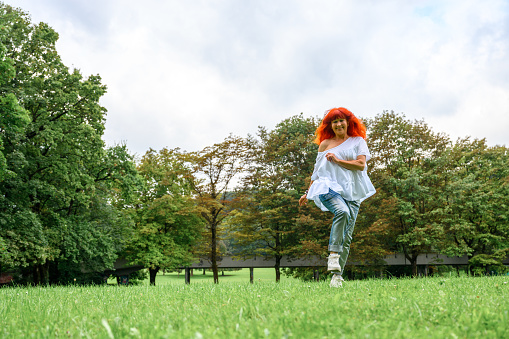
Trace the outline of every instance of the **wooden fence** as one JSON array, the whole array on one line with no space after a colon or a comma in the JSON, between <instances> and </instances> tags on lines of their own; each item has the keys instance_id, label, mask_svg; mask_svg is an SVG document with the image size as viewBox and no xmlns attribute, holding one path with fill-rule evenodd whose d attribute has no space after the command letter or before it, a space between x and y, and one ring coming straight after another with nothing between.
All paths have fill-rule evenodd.
<instances>
[{"instance_id":1,"label":"wooden fence","mask_svg":"<svg viewBox=\"0 0 509 339\"><path fill-rule=\"evenodd\" d=\"M250 268L250 280L253 281L253 268L273 268L276 264L275 258L259 256L240 258L228 256L218 258L218 268ZM417 258L417 265L425 275L427 275L429 266L438 265L468 265L468 257L449 257L444 255L433 253L420 254ZM318 256L311 256L296 258L286 256L282 256L280 263L280 268L295 267L314 267L316 268L326 266L326 259ZM121 258L114 264L114 270L106 272L108 275L113 274L117 276L126 276L133 272L145 268L142 266L129 266L126 260ZM207 269L211 268L211 264L208 259L201 258L191 265L186 267L182 267L185 271L185 282L190 283L191 273L191 269ZM397 253L384 257L384 264L390 266L407 266L411 264L402 253ZM360 265L360 263L352 262L348 262L348 265ZM509 257L503 263L509 266ZM318 279L317 271L315 271L315 278Z\"/></svg>"}]
</instances>

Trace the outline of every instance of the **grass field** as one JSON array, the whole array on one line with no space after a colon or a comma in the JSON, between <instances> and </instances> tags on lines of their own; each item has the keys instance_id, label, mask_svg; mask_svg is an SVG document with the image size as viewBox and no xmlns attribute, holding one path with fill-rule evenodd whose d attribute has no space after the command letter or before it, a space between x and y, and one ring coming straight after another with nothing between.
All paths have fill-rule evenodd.
<instances>
[{"instance_id":1,"label":"grass field","mask_svg":"<svg viewBox=\"0 0 509 339\"><path fill-rule=\"evenodd\" d=\"M225 271L223 276L219 271L219 279L220 283L225 282L241 282L245 283L250 281L250 270L247 268L236 271ZM180 274L174 272L165 274L159 273L156 279L156 285L160 284L179 283L185 284L185 278L183 270ZM261 282L275 282L275 268L254 268L254 281ZM203 270L193 270L193 274L190 279L192 283L213 282L213 275L211 271L206 270L205 275L203 274ZM293 278L289 278L282 273L280 277L281 281L290 280L294 280ZM148 285L149 283L148 279L143 282ZM115 283L117 280L110 280L110 283Z\"/></svg>"},{"instance_id":2,"label":"grass field","mask_svg":"<svg viewBox=\"0 0 509 339\"><path fill-rule=\"evenodd\" d=\"M271 272L255 269L255 284L249 284L249 270L220 278L220 284L214 286L211 276L199 279L196 271L189 285L184 284L183 277L159 276L155 287L146 285L130 286L112 286L24 287L0 289L0 338L31 337L39 338L68 337L111 338L137 337L146 338L388 338L509 338L509 277L461 277L346 281L342 289L330 289L327 282L304 282L284 278L279 284L269 281Z\"/></svg>"}]
</instances>

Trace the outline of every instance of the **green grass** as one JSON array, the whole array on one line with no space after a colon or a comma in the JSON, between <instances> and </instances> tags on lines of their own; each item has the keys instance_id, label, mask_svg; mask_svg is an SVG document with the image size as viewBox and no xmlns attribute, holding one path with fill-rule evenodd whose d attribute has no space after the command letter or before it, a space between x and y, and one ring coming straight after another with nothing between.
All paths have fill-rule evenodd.
<instances>
[{"instance_id":1,"label":"green grass","mask_svg":"<svg viewBox=\"0 0 509 339\"><path fill-rule=\"evenodd\" d=\"M234 282L249 283L250 279L250 271L248 267L237 271L224 271L224 277L220 271L219 274L219 282ZM159 273L156 278L156 285L162 284L162 285L174 283L181 284L185 283L184 270L179 274L174 272L170 273ZM254 281L259 282L264 281L275 282L275 268L255 268L253 273ZM206 270L205 275L203 274L203 270L193 270L193 274L190 279L191 283L213 282L213 276L212 271ZM295 280L281 273L280 277L281 281L290 280ZM148 278L143 284L149 284ZM115 283L117 280L111 280L111 283Z\"/></svg>"},{"instance_id":2,"label":"green grass","mask_svg":"<svg viewBox=\"0 0 509 339\"><path fill-rule=\"evenodd\" d=\"M198 282L197 273L188 286L179 278L166 277L170 282L165 283L158 277L160 284L154 287L146 285L132 286L58 287L0 288L0 338L34 337L38 338L59 337L121 338L126 337L161 338L392 338L509 338L509 276L485 277L435 278L347 281L342 289L330 289L327 282L304 282L286 279L277 284L271 281L256 281L258 270L255 270L255 283L249 284L249 269L247 279L240 281L221 279L218 285L202 280Z\"/></svg>"}]
</instances>

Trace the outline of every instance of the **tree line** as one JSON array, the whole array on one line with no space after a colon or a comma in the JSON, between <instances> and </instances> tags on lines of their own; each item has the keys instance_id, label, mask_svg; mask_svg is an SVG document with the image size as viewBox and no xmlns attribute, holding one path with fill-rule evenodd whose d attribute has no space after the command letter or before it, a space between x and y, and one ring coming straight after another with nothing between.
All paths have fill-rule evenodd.
<instances>
[{"instance_id":1,"label":"tree line","mask_svg":"<svg viewBox=\"0 0 509 339\"><path fill-rule=\"evenodd\" d=\"M77 69L71 70L63 64L55 48L58 34L45 23L32 24L27 13L0 3L0 271L17 271L19 280L36 284L82 282L100 282L119 256L147 268L153 285L159 269L170 270L190 264L196 257L206 257L211 261L216 284L218 280L217 260L223 255L264 255L276 258L276 281L280 276L279 262L282 256L326 255L331 216L311 204L299 208L297 200L308 186L318 148L312 142L319 118L296 115L282 121L271 130L261 126L255 135L244 137L230 135L221 142L195 152L173 149L149 150L137 161L124 145L106 146L102 138L107 111L98 101L107 90L99 75L83 76ZM488 146L485 139L464 138L453 141L445 134L436 133L423 121L408 120L403 114L386 111L365 120L372 159L368 162L368 173L378 192L361 205L353 240L351 260L370 265L378 265L386 254L403 252L415 272L418 253L435 252L453 256L468 255L472 271L483 271L491 268L504 269L502 262L508 255L509 242L508 201L508 149L504 146Z\"/></svg>"}]
</instances>

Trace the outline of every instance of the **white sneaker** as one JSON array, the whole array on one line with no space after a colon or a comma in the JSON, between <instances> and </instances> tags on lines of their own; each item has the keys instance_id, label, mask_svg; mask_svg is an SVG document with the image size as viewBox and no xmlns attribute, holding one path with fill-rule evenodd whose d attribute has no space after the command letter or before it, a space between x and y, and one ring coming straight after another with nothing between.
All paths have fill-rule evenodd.
<instances>
[{"instance_id":1,"label":"white sneaker","mask_svg":"<svg viewBox=\"0 0 509 339\"><path fill-rule=\"evenodd\" d=\"M328 258L328 271L341 271L341 267L339 264L339 254L330 254Z\"/></svg>"},{"instance_id":2,"label":"white sneaker","mask_svg":"<svg viewBox=\"0 0 509 339\"><path fill-rule=\"evenodd\" d=\"M333 274L330 284L330 287L338 288L342 287L342 283L344 280L341 275L335 274Z\"/></svg>"}]
</instances>

